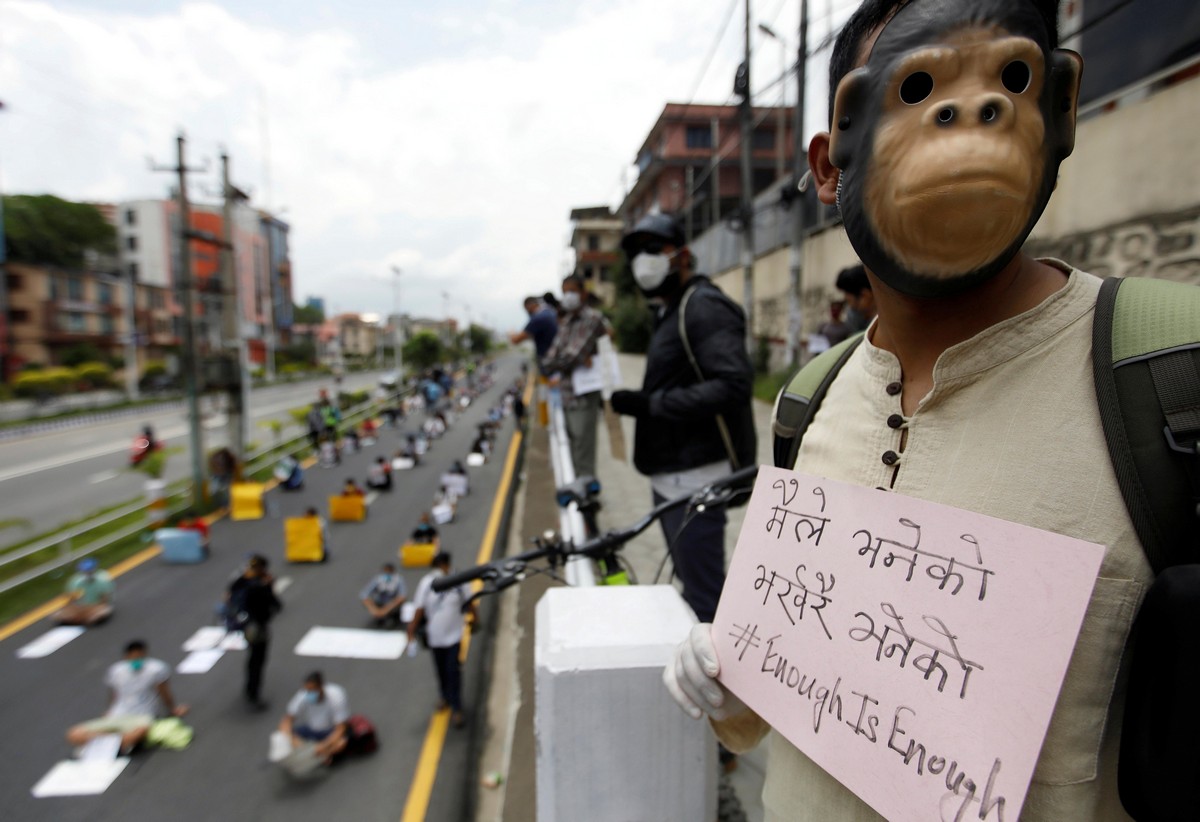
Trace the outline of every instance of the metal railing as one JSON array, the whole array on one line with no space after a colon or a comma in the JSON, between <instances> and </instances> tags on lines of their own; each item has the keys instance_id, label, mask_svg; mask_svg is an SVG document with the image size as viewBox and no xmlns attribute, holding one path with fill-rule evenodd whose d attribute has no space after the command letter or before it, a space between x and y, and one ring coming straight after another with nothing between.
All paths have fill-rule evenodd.
<instances>
[{"instance_id":1,"label":"metal railing","mask_svg":"<svg viewBox=\"0 0 1200 822\"><path fill-rule=\"evenodd\" d=\"M555 487L560 488L574 481L576 477L572 459L560 392L556 389L548 389L540 385L539 390L547 390L549 407L549 433L551 462L555 480ZM560 533L576 545L581 545L587 538L585 523L576 503L572 502L567 506L559 508ZM568 560L565 566L565 576L569 584L575 586L594 586L596 582L591 559L576 556Z\"/></svg>"},{"instance_id":2,"label":"metal railing","mask_svg":"<svg viewBox=\"0 0 1200 822\"><path fill-rule=\"evenodd\" d=\"M59 532L52 534L0 556L0 569L42 552L57 548L54 558L31 569L0 582L0 595L145 531L149 524L167 519L186 510L190 503L190 487L186 485L164 495L161 501L139 500ZM247 456L244 466L245 474L252 474L286 455L293 456L307 447L308 434L304 433L297 436L263 448ZM380 398L370 399L348 410L341 424L356 424L388 403L397 403L412 393L412 389L405 389ZM124 527L91 539L86 535L103 527L140 513L141 517Z\"/></svg>"}]
</instances>

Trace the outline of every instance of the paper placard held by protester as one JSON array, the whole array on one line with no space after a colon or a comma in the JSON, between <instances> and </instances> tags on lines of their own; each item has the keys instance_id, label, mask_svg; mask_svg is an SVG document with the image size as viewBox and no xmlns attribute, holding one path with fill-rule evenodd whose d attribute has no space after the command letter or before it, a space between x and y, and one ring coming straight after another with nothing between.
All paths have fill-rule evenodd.
<instances>
[{"instance_id":1,"label":"paper placard held by protester","mask_svg":"<svg viewBox=\"0 0 1200 822\"><path fill-rule=\"evenodd\" d=\"M889 820L1018 818L1104 553L1103 546L926 501L765 466L759 472L713 626L723 683L792 743Z\"/></svg>"}]
</instances>

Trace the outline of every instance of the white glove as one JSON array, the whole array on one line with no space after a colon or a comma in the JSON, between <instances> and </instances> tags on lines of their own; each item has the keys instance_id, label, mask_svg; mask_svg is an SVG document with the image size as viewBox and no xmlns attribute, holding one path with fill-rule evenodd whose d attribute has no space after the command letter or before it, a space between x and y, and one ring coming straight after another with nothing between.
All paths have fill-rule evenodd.
<instances>
[{"instance_id":1,"label":"white glove","mask_svg":"<svg viewBox=\"0 0 1200 822\"><path fill-rule=\"evenodd\" d=\"M672 697L693 719L700 719L704 713L716 720L723 720L747 710L745 704L716 680L720 670L715 648L711 636L711 624L703 623L693 626L687 638L678 646L673 660L664 668L663 681Z\"/></svg>"}]
</instances>

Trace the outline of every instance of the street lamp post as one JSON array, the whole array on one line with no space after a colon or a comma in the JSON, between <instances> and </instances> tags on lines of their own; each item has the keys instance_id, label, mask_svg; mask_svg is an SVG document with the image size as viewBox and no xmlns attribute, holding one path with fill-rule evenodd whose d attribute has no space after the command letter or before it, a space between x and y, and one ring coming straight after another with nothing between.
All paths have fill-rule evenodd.
<instances>
[{"instance_id":1,"label":"street lamp post","mask_svg":"<svg viewBox=\"0 0 1200 822\"><path fill-rule=\"evenodd\" d=\"M400 267L392 265L391 269L394 275L394 314L396 325L393 334L394 361L397 378L403 383L402 361L403 323L400 311L400 280L402 271Z\"/></svg>"},{"instance_id":2,"label":"street lamp post","mask_svg":"<svg viewBox=\"0 0 1200 822\"><path fill-rule=\"evenodd\" d=\"M787 77L787 55L788 47L786 41L773 30L767 23L759 22L757 28L764 34L777 42L780 47L780 80L782 92L782 99L777 111L776 144L777 151L776 166L777 179L783 177L785 170L785 132L787 93L788 88Z\"/></svg>"}]
</instances>

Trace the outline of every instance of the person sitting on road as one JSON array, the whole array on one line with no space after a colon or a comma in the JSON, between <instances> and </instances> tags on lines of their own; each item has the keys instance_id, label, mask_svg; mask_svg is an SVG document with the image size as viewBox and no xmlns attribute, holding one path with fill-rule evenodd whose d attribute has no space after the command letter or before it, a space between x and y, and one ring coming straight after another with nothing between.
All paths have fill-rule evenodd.
<instances>
[{"instance_id":1,"label":"person sitting on road","mask_svg":"<svg viewBox=\"0 0 1200 822\"><path fill-rule=\"evenodd\" d=\"M94 558L86 558L77 564L77 573L69 579L66 590L69 600L68 604L56 614L55 619L59 624L91 626L99 623L109 618L113 611L112 603L115 586L107 572L99 568L98 563Z\"/></svg>"},{"instance_id":2,"label":"person sitting on road","mask_svg":"<svg viewBox=\"0 0 1200 822\"><path fill-rule=\"evenodd\" d=\"M109 690L108 708L103 716L74 726L67 733L67 742L76 747L84 746L96 737L111 734L121 734L121 754L128 754L142 742L155 720L168 715L182 717L187 713L187 706L176 703L169 686L170 666L161 660L147 657L147 647L145 641L133 640L126 645L123 659L111 665L105 676L105 683Z\"/></svg>"},{"instance_id":3,"label":"person sitting on road","mask_svg":"<svg viewBox=\"0 0 1200 822\"><path fill-rule=\"evenodd\" d=\"M449 473L462 475L466 475L467 473L466 469L461 460L455 460L450 469L449 468Z\"/></svg>"},{"instance_id":4,"label":"person sitting on road","mask_svg":"<svg viewBox=\"0 0 1200 822\"><path fill-rule=\"evenodd\" d=\"M411 535L411 541L418 543L433 543L438 541L438 529L432 524L430 513L426 512L421 515L420 522L413 531Z\"/></svg>"},{"instance_id":5,"label":"person sitting on road","mask_svg":"<svg viewBox=\"0 0 1200 822\"><path fill-rule=\"evenodd\" d=\"M360 599L374 620L377 627L384 627L389 624L398 627L401 621L401 607L406 600L406 587L402 576L397 573L395 565L389 562L383 565L380 573L375 576L361 592Z\"/></svg>"},{"instance_id":6,"label":"person sitting on road","mask_svg":"<svg viewBox=\"0 0 1200 822\"><path fill-rule=\"evenodd\" d=\"M391 467L386 458L382 456L378 456L368 471L367 486L373 489L384 490L390 490L392 487L392 476Z\"/></svg>"},{"instance_id":7,"label":"person sitting on road","mask_svg":"<svg viewBox=\"0 0 1200 822\"><path fill-rule=\"evenodd\" d=\"M364 496L364 490L357 484L353 478L347 478L343 486L341 493L342 497Z\"/></svg>"},{"instance_id":8,"label":"person sitting on road","mask_svg":"<svg viewBox=\"0 0 1200 822\"><path fill-rule=\"evenodd\" d=\"M378 431L378 427L373 418L369 417L362 422L362 429L361 433L365 444L370 444L366 441L373 441Z\"/></svg>"},{"instance_id":9,"label":"person sitting on road","mask_svg":"<svg viewBox=\"0 0 1200 822\"><path fill-rule=\"evenodd\" d=\"M471 453L477 453L481 455L486 459L490 455L491 449L491 444L486 435L481 433L474 442L471 448Z\"/></svg>"},{"instance_id":10,"label":"person sitting on road","mask_svg":"<svg viewBox=\"0 0 1200 822\"><path fill-rule=\"evenodd\" d=\"M344 448L347 453L354 453L360 450L361 441L357 427L352 425L347 428L344 437Z\"/></svg>"},{"instance_id":11,"label":"person sitting on road","mask_svg":"<svg viewBox=\"0 0 1200 822\"><path fill-rule=\"evenodd\" d=\"M341 686L331 683L325 683L323 674L319 671L314 671L305 678L303 686L288 703L287 712L280 723L279 730L290 737L294 748L299 748L307 744L314 744L314 754L327 765L331 764L334 757L344 750L348 741L349 706L345 691Z\"/></svg>"}]
</instances>

